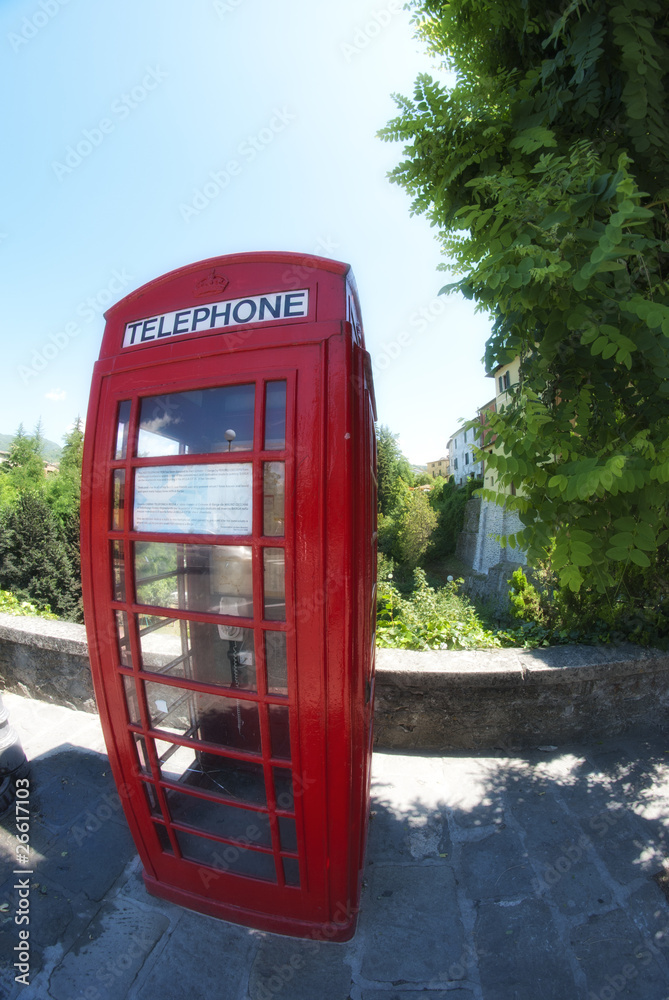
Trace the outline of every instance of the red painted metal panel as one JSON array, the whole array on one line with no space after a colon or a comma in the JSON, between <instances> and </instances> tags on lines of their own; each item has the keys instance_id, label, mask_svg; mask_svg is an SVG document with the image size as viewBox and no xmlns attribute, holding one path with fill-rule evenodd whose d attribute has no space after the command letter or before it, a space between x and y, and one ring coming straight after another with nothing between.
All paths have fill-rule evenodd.
<instances>
[{"instance_id":1,"label":"red painted metal panel","mask_svg":"<svg viewBox=\"0 0 669 1000\"><path fill-rule=\"evenodd\" d=\"M85 608L94 682L110 760L151 892L203 912L276 932L345 940L355 931L368 811L372 713L376 503L373 392L354 283L347 264L294 254L266 253L215 258L165 275L128 296L111 309L93 381L86 431L82 499L82 557Z\"/></svg>"}]
</instances>

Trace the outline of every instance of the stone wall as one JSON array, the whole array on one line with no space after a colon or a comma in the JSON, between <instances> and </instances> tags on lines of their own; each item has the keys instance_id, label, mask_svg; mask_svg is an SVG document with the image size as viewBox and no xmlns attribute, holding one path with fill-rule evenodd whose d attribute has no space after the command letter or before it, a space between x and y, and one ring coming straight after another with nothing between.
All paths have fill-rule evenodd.
<instances>
[{"instance_id":1,"label":"stone wall","mask_svg":"<svg viewBox=\"0 0 669 1000\"><path fill-rule=\"evenodd\" d=\"M0 685L6 690L48 702L90 712L97 712L89 663L85 629L83 625L28 616L16 616L0 613Z\"/></svg>"},{"instance_id":2,"label":"stone wall","mask_svg":"<svg viewBox=\"0 0 669 1000\"><path fill-rule=\"evenodd\" d=\"M537 650L436 651L378 650L375 714L375 746L406 750L451 750L502 747L523 747L600 739L638 727L663 727L668 724L669 692L669 654L628 644L619 646L560 646Z\"/></svg>"},{"instance_id":3,"label":"stone wall","mask_svg":"<svg viewBox=\"0 0 669 1000\"><path fill-rule=\"evenodd\" d=\"M511 563L515 566L526 564L526 556L522 550L504 547L496 540L495 535L514 534L523 527L515 511L511 511L491 501L474 498L466 503L463 527L456 544L456 555L477 574L486 574L493 567L501 563Z\"/></svg>"},{"instance_id":4,"label":"stone wall","mask_svg":"<svg viewBox=\"0 0 669 1000\"><path fill-rule=\"evenodd\" d=\"M638 726L655 727L666 725L669 702L669 653L628 645L613 647L561 646L538 650L435 651L377 650L375 722L375 746L403 750L467 750L497 747L521 747L600 739ZM0 614L0 688L49 702L91 712L96 711L83 625Z\"/></svg>"}]
</instances>

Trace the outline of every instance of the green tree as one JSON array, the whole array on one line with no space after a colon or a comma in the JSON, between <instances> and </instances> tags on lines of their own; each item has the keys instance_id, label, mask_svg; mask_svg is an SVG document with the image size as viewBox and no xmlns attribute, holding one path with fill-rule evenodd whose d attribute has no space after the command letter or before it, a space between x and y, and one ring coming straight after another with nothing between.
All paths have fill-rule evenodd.
<instances>
[{"instance_id":1,"label":"green tree","mask_svg":"<svg viewBox=\"0 0 669 1000\"><path fill-rule=\"evenodd\" d=\"M49 477L46 492L48 501L56 514L64 525L76 514L78 519L81 491L81 476L83 449L83 432L81 419L77 417L74 426L63 438L63 448L57 474Z\"/></svg>"},{"instance_id":2,"label":"green tree","mask_svg":"<svg viewBox=\"0 0 669 1000\"><path fill-rule=\"evenodd\" d=\"M416 488L410 494L399 522L398 545L402 560L409 567L417 566L427 549L437 523L437 515L430 505L426 494L420 489Z\"/></svg>"},{"instance_id":3,"label":"green tree","mask_svg":"<svg viewBox=\"0 0 669 1000\"><path fill-rule=\"evenodd\" d=\"M21 598L31 600L41 605L47 604L58 615L75 620L81 620L81 591L77 566L73 566L62 526L43 496L35 492L25 491L19 494L15 503L0 515L0 589L9 591Z\"/></svg>"},{"instance_id":4,"label":"green tree","mask_svg":"<svg viewBox=\"0 0 669 1000\"><path fill-rule=\"evenodd\" d=\"M402 487L400 480L410 487L413 483L413 475L410 464L401 451L397 442L397 435L392 433L386 425L379 425L376 430L377 440L377 471L379 512L384 515L390 515L397 506L402 496Z\"/></svg>"},{"instance_id":5,"label":"green tree","mask_svg":"<svg viewBox=\"0 0 669 1000\"><path fill-rule=\"evenodd\" d=\"M441 291L458 290L489 314L494 324L485 354L488 371L520 354L521 380L504 411L488 417L500 449L485 459L498 472L501 487L516 483L518 496L502 498L518 511L524 527L518 538L534 563L550 559L562 585L577 591L584 585L614 595L640 577L647 588L666 576L668 528L669 450L669 7L657 0L523 0L413 0L418 33L457 75L451 90L423 74L416 81L414 100L397 97L400 114L381 134L384 139L405 142L405 158L390 176L413 196L412 212L425 213L435 227L458 280Z\"/></svg>"},{"instance_id":6,"label":"green tree","mask_svg":"<svg viewBox=\"0 0 669 1000\"><path fill-rule=\"evenodd\" d=\"M0 465L0 475L2 482L0 497L4 497L4 505L13 500L20 491L27 489L42 489L45 482L45 473L43 457L43 439L41 431L41 423L37 423L33 436L27 436L21 423L11 444L8 459Z\"/></svg>"}]
</instances>

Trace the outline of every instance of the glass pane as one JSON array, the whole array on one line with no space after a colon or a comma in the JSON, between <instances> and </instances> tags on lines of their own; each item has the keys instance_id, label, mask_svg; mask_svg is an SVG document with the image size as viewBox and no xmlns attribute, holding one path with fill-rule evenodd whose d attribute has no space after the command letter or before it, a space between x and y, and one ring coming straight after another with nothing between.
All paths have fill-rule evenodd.
<instances>
[{"instance_id":1,"label":"glass pane","mask_svg":"<svg viewBox=\"0 0 669 1000\"><path fill-rule=\"evenodd\" d=\"M144 684L152 727L192 740L199 740L250 752L261 752L258 708L257 704L150 682Z\"/></svg>"},{"instance_id":2,"label":"glass pane","mask_svg":"<svg viewBox=\"0 0 669 1000\"><path fill-rule=\"evenodd\" d=\"M256 691L256 681L253 630L233 625L217 625L146 615L140 615L140 633L141 665L144 671L178 677L184 677L224 686Z\"/></svg>"},{"instance_id":3,"label":"glass pane","mask_svg":"<svg viewBox=\"0 0 669 1000\"><path fill-rule=\"evenodd\" d=\"M252 463L227 463L212 465L198 464L183 466L169 465L138 468L135 475L135 486L133 524L136 531L217 535L250 535L252 530L252 480Z\"/></svg>"},{"instance_id":4,"label":"glass pane","mask_svg":"<svg viewBox=\"0 0 669 1000\"><path fill-rule=\"evenodd\" d=\"M288 695L287 680L286 635L282 632L265 631L264 635L265 643L265 652L267 679L267 689L270 694Z\"/></svg>"},{"instance_id":5,"label":"glass pane","mask_svg":"<svg viewBox=\"0 0 669 1000\"><path fill-rule=\"evenodd\" d=\"M141 725L139 708L134 679L126 675L123 675L123 684L129 721L133 724L137 725Z\"/></svg>"},{"instance_id":6,"label":"glass pane","mask_svg":"<svg viewBox=\"0 0 669 1000\"><path fill-rule=\"evenodd\" d=\"M130 646L129 627L128 616L126 612L117 610L115 614L117 641L120 661L122 665L132 667L132 659Z\"/></svg>"},{"instance_id":7,"label":"glass pane","mask_svg":"<svg viewBox=\"0 0 669 1000\"><path fill-rule=\"evenodd\" d=\"M116 540L111 543L112 547L112 564L113 586L113 599L116 601L126 601L125 573L124 552L123 542L120 540Z\"/></svg>"},{"instance_id":8,"label":"glass pane","mask_svg":"<svg viewBox=\"0 0 669 1000\"><path fill-rule=\"evenodd\" d=\"M158 816L162 816L154 786L146 782L141 782L149 809L152 815Z\"/></svg>"},{"instance_id":9,"label":"glass pane","mask_svg":"<svg viewBox=\"0 0 669 1000\"><path fill-rule=\"evenodd\" d=\"M175 619L144 615L139 615L140 654L141 670L181 677L191 677L190 660L190 648L188 630L188 622Z\"/></svg>"},{"instance_id":10,"label":"glass pane","mask_svg":"<svg viewBox=\"0 0 669 1000\"><path fill-rule=\"evenodd\" d=\"M248 450L253 448L255 385L248 384L167 394L146 398L141 401L138 442L138 457L185 454L201 454Z\"/></svg>"},{"instance_id":11,"label":"glass pane","mask_svg":"<svg viewBox=\"0 0 669 1000\"><path fill-rule=\"evenodd\" d=\"M281 850L296 852L297 850L296 824L294 819L287 817L278 817Z\"/></svg>"},{"instance_id":12,"label":"glass pane","mask_svg":"<svg viewBox=\"0 0 669 1000\"><path fill-rule=\"evenodd\" d=\"M220 802L215 802L184 793L168 789L166 795L170 813L173 821L196 827L202 831L222 837L241 841L247 846L260 846L271 847L271 834L268 814L240 808Z\"/></svg>"},{"instance_id":13,"label":"glass pane","mask_svg":"<svg viewBox=\"0 0 669 1000\"><path fill-rule=\"evenodd\" d=\"M151 772L145 740L143 736L133 733L135 748L137 755L139 770L149 775Z\"/></svg>"},{"instance_id":14,"label":"glass pane","mask_svg":"<svg viewBox=\"0 0 669 1000\"><path fill-rule=\"evenodd\" d=\"M179 846L185 858L221 871L257 878L272 882L276 882L273 854L262 853L237 846L229 845L211 840L192 834L175 831Z\"/></svg>"},{"instance_id":15,"label":"glass pane","mask_svg":"<svg viewBox=\"0 0 669 1000\"><path fill-rule=\"evenodd\" d=\"M253 617L252 591L252 550L250 546L216 546L153 542L141 542L134 545L137 602L142 604L235 616Z\"/></svg>"},{"instance_id":16,"label":"glass pane","mask_svg":"<svg viewBox=\"0 0 669 1000\"><path fill-rule=\"evenodd\" d=\"M155 739L153 741L160 771L160 776L163 780L175 783L186 783L190 780L191 770L198 770L197 754L192 748L183 746L166 741ZM147 737L147 742L151 741Z\"/></svg>"},{"instance_id":17,"label":"glass pane","mask_svg":"<svg viewBox=\"0 0 669 1000\"><path fill-rule=\"evenodd\" d=\"M283 549L271 549L265 548L263 552L264 568L264 619L269 620L285 620L286 615L285 600L285 555Z\"/></svg>"},{"instance_id":18,"label":"glass pane","mask_svg":"<svg viewBox=\"0 0 669 1000\"><path fill-rule=\"evenodd\" d=\"M299 876L299 864L296 859L282 858L284 878L287 885L292 886L299 887L300 883Z\"/></svg>"},{"instance_id":19,"label":"glass pane","mask_svg":"<svg viewBox=\"0 0 669 1000\"><path fill-rule=\"evenodd\" d=\"M163 824L154 823L154 828L158 838L162 851L173 854L172 847L166 830Z\"/></svg>"},{"instance_id":20,"label":"glass pane","mask_svg":"<svg viewBox=\"0 0 669 1000\"><path fill-rule=\"evenodd\" d=\"M266 383L265 437L264 445L266 450L283 450L285 446L286 404L286 381L281 381Z\"/></svg>"},{"instance_id":21,"label":"glass pane","mask_svg":"<svg viewBox=\"0 0 669 1000\"><path fill-rule=\"evenodd\" d=\"M264 463L263 494L263 534L272 537L283 536L285 532L285 503L285 463L281 462Z\"/></svg>"},{"instance_id":22,"label":"glass pane","mask_svg":"<svg viewBox=\"0 0 669 1000\"><path fill-rule=\"evenodd\" d=\"M273 757L287 759L291 759L289 722L289 712L288 707L272 705L268 706L272 752Z\"/></svg>"},{"instance_id":23,"label":"glass pane","mask_svg":"<svg viewBox=\"0 0 669 1000\"><path fill-rule=\"evenodd\" d=\"M118 410L117 435L114 458L118 460L126 458L131 405L131 401L124 401L119 403Z\"/></svg>"},{"instance_id":24,"label":"glass pane","mask_svg":"<svg viewBox=\"0 0 669 1000\"><path fill-rule=\"evenodd\" d=\"M113 502L112 525L113 530L123 530L124 526L125 498L125 469L116 469L113 473Z\"/></svg>"},{"instance_id":25,"label":"glass pane","mask_svg":"<svg viewBox=\"0 0 669 1000\"><path fill-rule=\"evenodd\" d=\"M237 760L209 752L195 751L191 748L156 739L154 743L163 780L198 788L210 793L249 804L263 807L267 805L262 764Z\"/></svg>"},{"instance_id":26,"label":"glass pane","mask_svg":"<svg viewBox=\"0 0 669 1000\"><path fill-rule=\"evenodd\" d=\"M294 800L292 776L292 772L287 769L279 767L273 767L275 795L277 808L287 812L294 812Z\"/></svg>"}]
</instances>

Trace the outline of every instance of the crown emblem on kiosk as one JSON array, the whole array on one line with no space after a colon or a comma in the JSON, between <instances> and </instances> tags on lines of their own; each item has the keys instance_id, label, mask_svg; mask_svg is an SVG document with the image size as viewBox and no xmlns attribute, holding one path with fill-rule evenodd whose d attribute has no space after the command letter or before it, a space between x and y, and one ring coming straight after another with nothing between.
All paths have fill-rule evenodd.
<instances>
[{"instance_id":1,"label":"crown emblem on kiosk","mask_svg":"<svg viewBox=\"0 0 669 1000\"><path fill-rule=\"evenodd\" d=\"M199 296L206 295L208 296L217 293L222 293L229 286L229 281L226 277L219 273L218 274L215 268L207 276L199 281L195 287L195 294Z\"/></svg>"}]
</instances>

